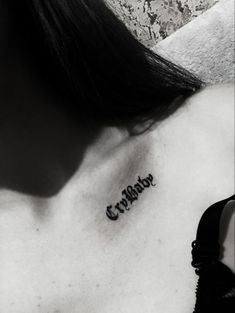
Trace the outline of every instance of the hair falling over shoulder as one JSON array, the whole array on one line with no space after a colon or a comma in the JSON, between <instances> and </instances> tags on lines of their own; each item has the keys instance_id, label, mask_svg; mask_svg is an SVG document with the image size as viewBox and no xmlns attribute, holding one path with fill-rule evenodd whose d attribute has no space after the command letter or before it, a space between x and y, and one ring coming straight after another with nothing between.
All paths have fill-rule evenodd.
<instances>
[{"instance_id":1,"label":"hair falling over shoulder","mask_svg":"<svg viewBox=\"0 0 235 313\"><path fill-rule=\"evenodd\" d=\"M13 33L24 57L47 85L63 101L65 109L74 115L82 113L93 115L101 119L103 124L120 124L129 122L136 123L153 118L160 120L164 119L176 110L181 105L173 100L179 97L187 97L199 89L203 83L191 73L167 60L146 47L138 41L118 18L103 0L16 0L10 1L4 0L10 14Z\"/></svg>"}]
</instances>

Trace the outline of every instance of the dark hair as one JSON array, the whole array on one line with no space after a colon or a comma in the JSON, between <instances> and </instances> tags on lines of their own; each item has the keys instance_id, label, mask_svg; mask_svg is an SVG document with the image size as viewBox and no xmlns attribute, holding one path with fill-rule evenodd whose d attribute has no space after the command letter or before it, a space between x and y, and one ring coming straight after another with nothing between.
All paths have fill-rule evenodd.
<instances>
[{"instance_id":1,"label":"dark hair","mask_svg":"<svg viewBox=\"0 0 235 313\"><path fill-rule=\"evenodd\" d=\"M153 52L138 41L105 3L104 0L6 0L12 19L12 23L24 56L38 72L50 88L63 100L64 106L68 111L75 113L84 112L102 119L105 124L117 124L121 121L139 122L154 117L158 121L168 116L182 104L173 101L180 96L184 98L189 96L201 87L202 81L184 69L176 65Z\"/></svg>"}]
</instances>

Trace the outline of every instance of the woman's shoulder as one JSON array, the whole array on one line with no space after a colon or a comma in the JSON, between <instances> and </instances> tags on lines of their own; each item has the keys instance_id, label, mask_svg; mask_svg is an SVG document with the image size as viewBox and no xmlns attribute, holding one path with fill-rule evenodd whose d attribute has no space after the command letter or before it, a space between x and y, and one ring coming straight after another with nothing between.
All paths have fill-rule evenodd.
<instances>
[{"instance_id":1,"label":"woman's shoulder","mask_svg":"<svg viewBox=\"0 0 235 313\"><path fill-rule=\"evenodd\" d=\"M234 89L231 83L227 85L216 85L203 88L187 99L180 109L167 119L154 128L150 136L155 157L156 163L161 159L165 160L161 164L161 173L163 171L175 181L186 181L185 189L191 187L192 194L197 190L208 193L208 201L211 203L218 201L229 196L233 193L234 185L234 130L233 97Z\"/></svg>"},{"instance_id":2,"label":"woman's shoulder","mask_svg":"<svg viewBox=\"0 0 235 313\"><path fill-rule=\"evenodd\" d=\"M191 98L202 97L207 98L210 103L210 99L214 98L215 102L219 102L215 100L221 100L221 99L217 97L222 97L222 100L228 100L228 101L232 99L234 94L234 85L231 81L231 83L221 84L207 85L197 91Z\"/></svg>"},{"instance_id":3,"label":"woman's shoulder","mask_svg":"<svg viewBox=\"0 0 235 313\"><path fill-rule=\"evenodd\" d=\"M192 126L200 123L202 127L205 125L208 127L220 127L228 132L228 131L232 131L234 122L234 85L231 83L226 84L208 85L200 89L183 101L180 108L171 116L165 120L161 124L172 127L177 127L175 126L178 122L182 123L184 119L193 123Z\"/></svg>"},{"instance_id":4,"label":"woman's shoulder","mask_svg":"<svg viewBox=\"0 0 235 313\"><path fill-rule=\"evenodd\" d=\"M174 134L179 128L181 134L187 130L187 133L192 135L191 130L193 130L194 135L200 135L204 132L212 136L218 142L222 138L224 143L229 140L233 142L234 128L234 84L230 84L212 85L202 88L186 99L178 110L170 117L159 124L155 129L162 129L173 134L172 131L174 128Z\"/></svg>"},{"instance_id":5,"label":"woman's shoulder","mask_svg":"<svg viewBox=\"0 0 235 313\"><path fill-rule=\"evenodd\" d=\"M200 102L203 106L203 107L208 109L215 110L215 114L218 110L220 110L224 112L228 112L233 109L234 105L234 84L232 83L228 83L226 84L222 84L208 85L203 88L202 88L190 97L190 101L196 102L199 104Z\"/></svg>"},{"instance_id":6,"label":"woman's shoulder","mask_svg":"<svg viewBox=\"0 0 235 313\"><path fill-rule=\"evenodd\" d=\"M201 125L201 127L205 128L209 131L212 131L214 135L219 139L223 136L223 141L233 141L234 115L234 86L231 82L231 84L225 84L211 85L203 88L187 99L185 108L187 112L194 122Z\"/></svg>"},{"instance_id":7,"label":"woman's shoulder","mask_svg":"<svg viewBox=\"0 0 235 313\"><path fill-rule=\"evenodd\" d=\"M172 132L176 133L178 132L181 136L182 140L190 137L192 140L197 138L198 148L204 142L206 146L210 147L212 144L225 153L233 156L234 150L233 151L234 141L234 88L233 84L222 84L220 85L213 85L202 88L186 99L181 108L171 117L163 123L163 127L172 137Z\"/></svg>"}]
</instances>

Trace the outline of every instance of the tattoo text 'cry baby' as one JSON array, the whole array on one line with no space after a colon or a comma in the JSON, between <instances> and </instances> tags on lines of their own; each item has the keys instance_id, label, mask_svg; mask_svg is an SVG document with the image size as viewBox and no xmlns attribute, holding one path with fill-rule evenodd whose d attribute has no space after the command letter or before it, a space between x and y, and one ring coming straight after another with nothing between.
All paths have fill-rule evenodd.
<instances>
[{"instance_id":1,"label":"tattoo text 'cry baby'","mask_svg":"<svg viewBox=\"0 0 235 313\"><path fill-rule=\"evenodd\" d=\"M156 185L153 181L153 176L150 174L146 177L142 179L139 175L137 181L133 186L131 185L127 186L121 193L122 193L122 199L113 206L114 205L111 205L107 206L106 211L106 216L110 219L114 221L118 219L120 213L125 213L125 211L129 211L130 207L133 203L133 202L138 200L139 196L145 189Z\"/></svg>"}]
</instances>

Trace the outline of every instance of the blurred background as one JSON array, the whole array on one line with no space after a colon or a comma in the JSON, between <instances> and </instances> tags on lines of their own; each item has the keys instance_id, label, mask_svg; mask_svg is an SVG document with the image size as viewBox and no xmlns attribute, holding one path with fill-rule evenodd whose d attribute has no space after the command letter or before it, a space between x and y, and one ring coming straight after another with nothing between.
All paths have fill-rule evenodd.
<instances>
[{"instance_id":1,"label":"blurred background","mask_svg":"<svg viewBox=\"0 0 235 313\"><path fill-rule=\"evenodd\" d=\"M107 3L139 40L148 47L152 47L186 24L210 8L220 0L106 0Z\"/></svg>"}]
</instances>

